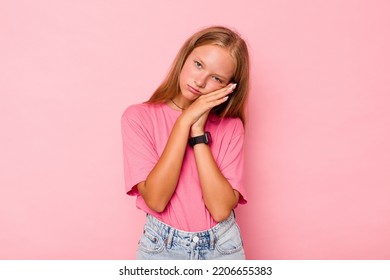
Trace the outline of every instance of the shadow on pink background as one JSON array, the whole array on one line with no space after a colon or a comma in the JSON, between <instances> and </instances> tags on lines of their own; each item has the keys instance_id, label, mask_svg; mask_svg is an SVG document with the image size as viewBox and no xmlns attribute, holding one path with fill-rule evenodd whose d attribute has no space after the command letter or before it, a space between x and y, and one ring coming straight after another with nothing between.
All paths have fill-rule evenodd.
<instances>
[{"instance_id":1,"label":"shadow on pink background","mask_svg":"<svg viewBox=\"0 0 390 280\"><path fill-rule=\"evenodd\" d=\"M184 40L195 31L205 26L220 24L237 29L248 41L252 60L252 83L246 137L246 182L249 196L247 205L238 209L237 214L249 259L390 259L390 65L390 39L388 35L390 4L386 1L351 0L309 1L221 1L47 1L1 0L0 5L0 231L0 259L133 259L145 217L143 213L135 208L134 198L126 196L124 190L120 120L121 114L128 105L145 101L164 77L173 59Z\"/></svg>"}]
</instances>

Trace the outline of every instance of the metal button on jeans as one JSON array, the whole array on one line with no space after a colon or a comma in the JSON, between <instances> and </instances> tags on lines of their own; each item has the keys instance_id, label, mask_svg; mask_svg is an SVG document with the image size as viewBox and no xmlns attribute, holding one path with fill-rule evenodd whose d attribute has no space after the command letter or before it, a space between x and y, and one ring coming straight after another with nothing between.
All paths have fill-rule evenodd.
<instances>
[{"instance_id":1,"label":"metal button on jeans","mask_svg":"<svg viewBox=\"0 0 390 280\"><path fill-rule=\"evenodd\" d=\"M198 236L194 236L193 238L193 242L196 243L200 240L199 239Z\"/></svg>"}]
</instances>

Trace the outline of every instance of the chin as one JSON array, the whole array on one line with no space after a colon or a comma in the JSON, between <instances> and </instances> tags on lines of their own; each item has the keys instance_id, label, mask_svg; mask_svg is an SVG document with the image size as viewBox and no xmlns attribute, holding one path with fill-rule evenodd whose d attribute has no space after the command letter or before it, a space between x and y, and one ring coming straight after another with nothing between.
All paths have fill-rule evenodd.
<instances>
[{"instance_id":1,"label":"chin","mask_svg":"<svg viewBox=\"0 0 390 280\"><path fill-rule=\"evenodd\" d=\"M198 97L199 99L199 95L196 95L188 91L185 90L181 92L181 95L187 100L191 102L195 101Z\"/></svg>"}]
</instances>

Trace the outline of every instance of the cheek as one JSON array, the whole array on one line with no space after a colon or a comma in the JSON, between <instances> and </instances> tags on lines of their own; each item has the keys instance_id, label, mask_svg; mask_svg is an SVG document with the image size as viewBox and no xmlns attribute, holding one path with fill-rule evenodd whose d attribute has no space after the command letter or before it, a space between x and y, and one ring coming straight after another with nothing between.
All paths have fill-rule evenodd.
<instances>
[{"instance_id":1,"label":"cheek","mask_svg":"<svg viewBox=\"0 0 390 280\"><path fill-rule=\"evenodd\" d=\"M212 92L220 89L224 87L224 85L218 84L211 81L209 81L206 86L206 91L207 93L211 93Z\"/></svg>"},{"instance_id":2,"label":"cheek","mask_svg":"<svg viewBox=\"0 0 390 280\"><path fill-rule=\"evenodd\" d=\"M183 67L180 73L180 78L186 79L190 77L191 77L191 70L190 66L187 61L183 66Z\"/></svg>"}]
</instances>

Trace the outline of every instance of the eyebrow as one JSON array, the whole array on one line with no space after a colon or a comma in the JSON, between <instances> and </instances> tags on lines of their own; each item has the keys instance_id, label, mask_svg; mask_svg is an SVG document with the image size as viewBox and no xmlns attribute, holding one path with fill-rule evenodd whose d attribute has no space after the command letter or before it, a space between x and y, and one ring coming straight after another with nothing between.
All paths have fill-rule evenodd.
<instances>
[{"instance_id":1,"label":"eyebrow","mask_svg":"<svg viewBox=\"0 0 390 280\"><path fill-rule=\"evenodd\" d=\"M222 75L215 73L213 74L217 76L218 76L224 80L228 81L229 79L226 77ZM203 65L208 65L206 64L195 54L194 53L195 58Z\"/></svg>"}]
</instances>

